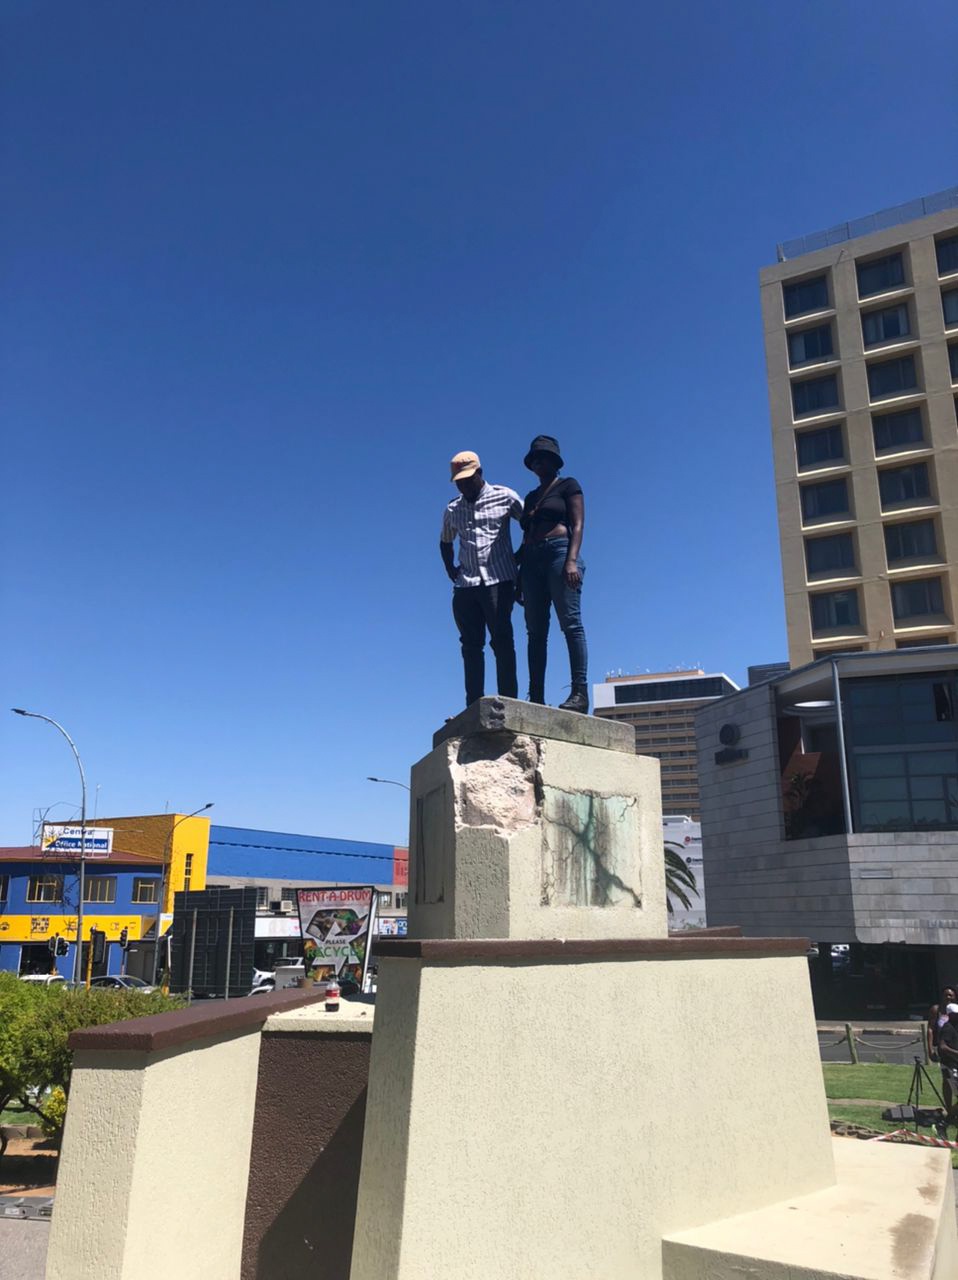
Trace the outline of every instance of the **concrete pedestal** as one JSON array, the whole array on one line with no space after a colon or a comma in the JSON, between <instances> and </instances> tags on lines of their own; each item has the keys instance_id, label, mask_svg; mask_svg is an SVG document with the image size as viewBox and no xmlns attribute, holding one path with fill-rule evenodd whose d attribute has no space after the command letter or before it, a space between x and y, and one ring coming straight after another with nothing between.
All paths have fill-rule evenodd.
<instances>
[{"instance_id":1,"label":"concrete pedestal","mask_svg":"<svg viewBox=\"0 0 958 1280\"><path fill-rule=\"evenodd\" d=\"M410 930L416 940L378 942L379 978L351 1280L599 1280L683 1280L782 1277L943 1280L956 1255L950 1165L940 1152L924 1153L919 1193L910 1195L911 1163L874 1145L836 1176L803 940L667 934L657 763L633 756L632 734L623 726L501 699L483 699L439 732L432 752L413 768ZM873 1240L880 1215L874 1191L883 1176L908 1206L906 1219ZM793 1207L819 1236L806 1267L801 1232L788 1227Z\"/></svg>"}]
</instances>

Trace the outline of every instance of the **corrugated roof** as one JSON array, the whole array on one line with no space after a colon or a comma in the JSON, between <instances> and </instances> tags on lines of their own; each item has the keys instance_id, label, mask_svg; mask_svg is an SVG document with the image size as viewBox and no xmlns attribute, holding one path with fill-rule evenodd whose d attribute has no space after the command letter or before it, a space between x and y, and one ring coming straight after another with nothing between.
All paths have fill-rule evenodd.
<instances>
[{"instance_id":1,"label":"corrugated roof","mask_svg":"<svg viewBox=\"0 0 958 1280\"><path fill-rule=\"evenodd\" d=\"M52 863L59 862L66 863L77 862L70 854L46 852L36 845L23 847L0 847L0 862L33 862L42 861ZM89 865L94 866L102 864L147 865L159 868L160 864L159 859L135 853L127 853L114 849L111 854L104 856L88 856L83 860Z\"/></svg>"}]
</instances>

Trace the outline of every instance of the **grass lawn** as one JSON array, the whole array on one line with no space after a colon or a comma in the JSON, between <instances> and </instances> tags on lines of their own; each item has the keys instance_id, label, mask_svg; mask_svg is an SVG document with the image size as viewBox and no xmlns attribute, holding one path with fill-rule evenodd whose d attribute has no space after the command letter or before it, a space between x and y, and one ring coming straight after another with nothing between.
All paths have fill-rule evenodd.
<instances>
[{"instance_id":1,"label":"grass lawn","mask_svg":"<svg viewBox=\"0 0 958 1280\"><path fill-rule=\"evenodd\" d=\"M830 1119L863 1125L882 1132L889 1132L902 1127L910 1127L902 1124L885 1121L881 1118L883 1103L906 1103L914 1067L904 1065L866 1064L859 1065L822 1063ZM938 1101L923 1080L921 1105L935 1107ZM927 1068L929 1076L940 1092L940 1072L937 1064L931 1063ZM873 1106L833 1101L847 1098L877 1100ZM958 1168L958 1152L952 1152L952 1168ZM923 1133L930 1134L931 1130L921 1129Z\"/></svg>"},{"instance_id":2,"label":"grass lawn","mask_svg":"<svg viewBox=\"0 0 958 1280\"><path fill-rule=\"evenodd\" d=\"M40 1119L33 1113L27 1111L5 1110L0 1113L0 1125L19 1125L38 1124Z\"/></svg>"}]
</instances>

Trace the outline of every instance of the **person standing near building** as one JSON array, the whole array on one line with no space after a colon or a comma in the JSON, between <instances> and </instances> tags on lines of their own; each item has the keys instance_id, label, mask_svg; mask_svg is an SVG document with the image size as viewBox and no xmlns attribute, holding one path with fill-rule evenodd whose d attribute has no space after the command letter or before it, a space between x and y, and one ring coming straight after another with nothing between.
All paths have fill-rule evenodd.
<instances>
[{"instance_id":1,"label":"person standing near building","mask_svg":"<svg viewBox=\"0 0 958 1280\"><path fill-rule=\"evenodd\" d=\"M529 702L545 702L545 678L550 610L554 607L567 644L570 663L571 693L559 708L588 714L587 643L581 616L581 595L585 566L579 555L584 531L584 499L581 485L571 477L560 477L559 473L564 464L556 438L540 435L533 440L523 463L539 477L539 486L525 497L522 520L525 537L521 550L521 582L528 636Z\"/></svg>"},{"instance_id":2,"label":"person standing near building","mask_svg":"<svg viewBox=\"0 0 958 1280\"><path fill-rule=\"evenodd\" d=\"M517 565L511 538L510 519L520 520L522 503L514 489L485 482L478 454L464 450L451 459L451 478L461 493L444 510L440 539L440 553L447 573L453 584L453 613L461 641L467 706L484 695L484 644L487 629L496 662L498 694L518 698L515 647L511 616L516 592ZM459 537L459 565L455 563L454 538Z\"/></svg>"},{"instance_id":3,"label":"person standing near building","mask_svg":"<svg viewBox=\"0 0 958 1280\"><path fill-rule=\"evenodd\" d=\"M944 1102L947 1109L946 1124L955 1124L956 1099L958 1101L958 1003L949 1003L944 1010L948 1019L940 1029L938 1039L938 1055L942 1073Z\"/></svg>"}]
</instances>

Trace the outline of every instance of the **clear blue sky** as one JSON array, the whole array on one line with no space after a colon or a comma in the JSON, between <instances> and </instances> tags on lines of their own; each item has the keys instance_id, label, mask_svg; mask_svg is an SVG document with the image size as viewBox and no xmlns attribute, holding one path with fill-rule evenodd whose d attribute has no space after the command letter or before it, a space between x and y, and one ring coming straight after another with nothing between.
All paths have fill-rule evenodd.
<instances>
[{"instance_id":1,"label":"clear blue sky","mask_svg":"<svg viewBox=\"0 0 958 1280\"><path fill-rule=\"evenodd\" d=\"M363 781L367 773L402 779L462 698L461 663L436 542L453 451L477 448L491 480L532 488L520 460L534 433L555 433L587 497L585 614L594 680L613 668L653 670L697 661L741 679L748 664L786 656L757 285L778 241L938 189L956 181L955 11L951 3L651 4L538 0L495 4L229 0L202 4L0 2L3 200L0 204L0 405L4 426L4 702L50 713L75 735L102 814L188 810L213 799L215 822L375 840L405 840L405 793ZM1 715L0 843L27 842L33 808L79 797L68 747L47 725ZM556 630L548 694L558 702L567 677L564 647Z\"/></svg>"}]
</instances>

